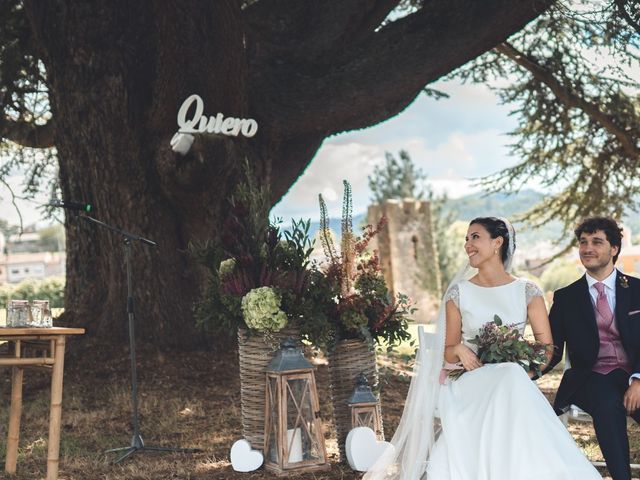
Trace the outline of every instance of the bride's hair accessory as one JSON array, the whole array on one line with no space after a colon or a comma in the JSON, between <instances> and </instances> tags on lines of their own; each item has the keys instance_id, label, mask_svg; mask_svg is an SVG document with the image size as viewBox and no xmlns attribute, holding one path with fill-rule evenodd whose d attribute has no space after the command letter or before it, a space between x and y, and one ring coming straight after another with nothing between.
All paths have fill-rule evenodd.
<instances>
[{"instance_id":1,"label":"bride's hair accessory","mask_svg":"<svg viewBox=\"0 0 640 480\"><path fill-rule=\"evenodd\" d=\"M509 220L503 217L498 217L497 219L503 222L507 230L508 234L508 246L506 256L506 258L503 257L503 264L506 271L509 271L511 267L513 258L515 251L516 246L515 239L515 231L513 226Z\"/></svg>"}]
</instances>

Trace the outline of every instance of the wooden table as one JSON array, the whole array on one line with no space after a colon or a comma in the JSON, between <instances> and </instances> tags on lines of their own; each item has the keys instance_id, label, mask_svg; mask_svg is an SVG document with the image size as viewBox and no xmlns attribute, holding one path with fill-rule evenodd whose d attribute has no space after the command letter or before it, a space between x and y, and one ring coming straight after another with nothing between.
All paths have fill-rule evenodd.
<instances>
[{"instance_id":1,"label":"wooden table","mask_svg":"<svg viewBox=\"0 0 640 480\"><path fill-rule=\"evenodd\" d=\"M84 328L0 328L0 341L13 342L13 350L9 356L0 357L0 366L12 366L12 374L11 403L9 419L8 438L6 454L5 471L10 474L15 474L16 470L22 402L23 369L28 368L43 368L52 371L48 445L47 468L46 480L58 480L59 451L61 424L63 379L65 345L67 336L84 334ZM37 356L26 356L28 349L24 348L31 342L38 342Z\"/></svg>"}]
</instances>

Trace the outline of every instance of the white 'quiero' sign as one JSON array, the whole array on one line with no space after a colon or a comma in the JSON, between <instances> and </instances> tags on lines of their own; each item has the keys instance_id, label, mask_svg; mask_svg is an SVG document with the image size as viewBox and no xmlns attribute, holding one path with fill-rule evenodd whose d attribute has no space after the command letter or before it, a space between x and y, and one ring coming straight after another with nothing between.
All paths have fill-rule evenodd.
<instances>
[{"instance_id":1,"label":"white 'quiero' sign","mask_svg":"<svg viewBox=\"0 0 640 480\"><path fill-rule=\"evenodd\" d=\"M179 133L212 133L221 134L229 136L237 136L241 133L244 137L252 137L257 133L258 125L254 119L247 119L231 117L224 117L223 113L218 113L214 116L207 117L203 115L204 109L204 103L201 97L197 94L193 94L186 99L181 106L178 112L177 121L179 128ZM195 111L191 117L188 116L191 107L195 102Z\"/></svg>"}]
</instances>

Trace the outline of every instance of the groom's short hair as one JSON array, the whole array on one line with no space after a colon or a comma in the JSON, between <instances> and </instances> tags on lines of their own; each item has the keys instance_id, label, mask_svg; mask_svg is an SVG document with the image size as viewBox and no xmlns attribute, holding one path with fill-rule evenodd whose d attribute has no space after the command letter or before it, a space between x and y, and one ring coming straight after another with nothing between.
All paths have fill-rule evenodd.
<instances>
[{"instance_id":1,"label":"groom's short hair","mask_svg":"<svg viewBox=\"0 0 640 480\"><path fill-rule=\"evenodd\" d=\"M599 230L603 231L605 234L607 239L612 246L618 246L618 253L613 258L614 265L620 253L623 234L622 228L620 228L615 220L609 217L590 217L585 219L578 225L574 231L577 239L580 240L580 236L584 233L592 234Z\"/></svg>"}]
</instances>

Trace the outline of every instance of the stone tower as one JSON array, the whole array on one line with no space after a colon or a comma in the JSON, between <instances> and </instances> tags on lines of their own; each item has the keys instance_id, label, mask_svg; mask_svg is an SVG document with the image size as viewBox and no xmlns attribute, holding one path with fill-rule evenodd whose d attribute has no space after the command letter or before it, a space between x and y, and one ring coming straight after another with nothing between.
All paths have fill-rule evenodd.
<instances>
[{"instance_id":1,"label":"stone tower","mask_svg":"<svg viewBox=\"0 0 640 480\"><path fill-rule=\"evenodd\" d=\"M372 239L371 246L379 251L380 263L387 283L394 294L401 293L408 295L419 309L412 317L419 323L428 323L435 318L440 297L440 275L437 259L437 253L432 228L431 207L429 201L412 199L388 200L383 203L369 206L367 214L367 223L375 225L382 216L386 217L387 223L381 232Z\"/></svg>"}]
</instances>

